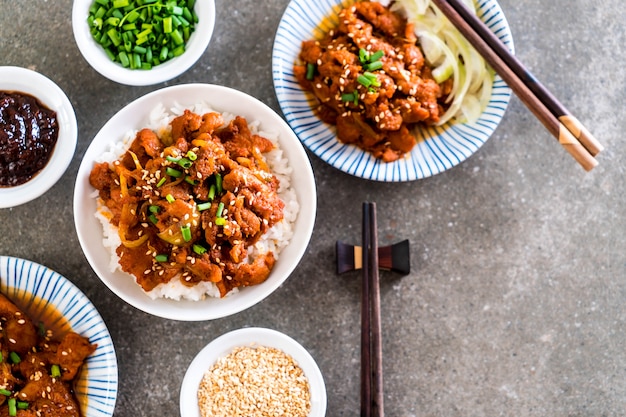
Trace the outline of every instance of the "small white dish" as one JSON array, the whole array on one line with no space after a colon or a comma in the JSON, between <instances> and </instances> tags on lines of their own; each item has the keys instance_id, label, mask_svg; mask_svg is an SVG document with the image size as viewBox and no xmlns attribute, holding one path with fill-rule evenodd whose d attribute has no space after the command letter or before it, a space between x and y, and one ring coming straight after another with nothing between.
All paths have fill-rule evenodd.
<instances>
[{"instance_id":1,"label":"small white dish","mask_svg":"<svg viewBox=\"0 0 626 417\"><path fill-rule=\"evenodd\" d=\"M198 321L214 319L234 314L252 306L267 297L285 281L298 264L306 249L312 234L316 213L316 192L315 181L309 159L301 143L281 117L264 103L242 92L227 87L205 84L183 84L157 90L139 98L122 109L105 124L92 141L84 156L78 171L74 195L74 219L79 241L86 257L96 274L112 291L129 304L143 311L160 317L184 321ZM149 115L157 105L162 105L167 109L174 107L189 107L203 102L217 111L245 117L249 122L258 120L260 130L276 134L278 142L293 171L291 175L291 184L296 193L300 208L293 227L293 235L289 244L283 248L268 279L263 283L241 289L236 293L220 298L208 297L199 301L150 298L135 281L134 277L119 270L110 272L111 256L104 246L102 225L94 215L97 209L97 200L94 196L95 189L89 184L89 175L99 157L109 149L112 141L121 140L127 133L148 126Z\"/></svg>"},{"instance_id":2,"label":"small white dish","mask_svg":"<svg viewBox=\"0 0 626 417\"><path fill-rule=\"evenodd\" d=\"M81 53L86 60L98 73L111 80L125 85L140 86L152 85L167 81L180 75L196 63L205 51L209 43L213 33L215 22L215 0L203 0L195 2L195 10L198 17L198 22L186 45L186 49L183 54L154 67L149 70L134 70L126 68L111 60L106 54L104 50L92 37L87 20L89 9L94 0L74 0L72 10L72 24L75 41Z\"/></svg>"},{"instance_id":3,"label":"small white dish","mask_svg":"<svg viewBox=\"0 0 626 417\"><path fill-rule=\"evenodd\" d=\"M54 313L55 321L64 330L71 330L89 339L91 343L97 344L97 350L88 357L79 375L75 385L75 395L81 407L81 415L85 417L109 417L113 416L118 390L118 372L116 355L112 340L104 321L89 299L71 282L64 277L46 267L27 260L12 257L0 256L0 291L8 298L24 310L35 321L42 318L38 315Z\"/></svg>"},{"instance_id":4,"label":"small white dish","mask_svg":"<svg viewBox=\"0 0 626 417\"><path fill-rule=\"evenodd\" d=\"M263 328L244 328L229 332L215 339L202 349L193 360L189 366L181 385L180 404L181 417L200 417L197 394L199 385L205 373L218 359L227 355L234 349L241 346L263 346L276 348L291 356L303 371L309 382L311 398L311 410L308 417L325 417L327 402L326 390L322 374L314 359L303 346L289 336L274 330Z\"/></svg>"},{"instance_id":5,"label":"small white dish","mask_svg":"<svg viewBox=\"0 0 626 417\"><path fill-rule=\"evenodd\" d=\"M335 168L354 176L369 180L388 182L412 181L429 177L445 171L461 163L477 151L493 133L502 119L511 97L511 90L499 76L495 77L490 103L475 124L448 124L441 126L419 129L416 145L404 158L388 163L375 158L369 153L353 145L341 143L337 138L335 127L321 121L312 109L318 105L314 97L302 89L295 77L293 68L298 59L302 42L327 31L338 22L338 15L343 5L354 3L354 0L332 0L317 2L306 0L290 0L278 27L274 42L272 56L273 80L278 101L287 121L303 143L318 157ZM482 19L504 44L513 50L513 38L505 16L496 0L486 0L478 3L478 17Z\"/></svg>"},{"instance_id":6,"label":"small white dish","mask_svg":"<svg viewBox=\"0 0 626 417\"><path fill-rule=\"evenodd\" d=\"M59 129L58 139L51 156L45 167L26 183L11 187L0 187L0 208L14 207L36 199L50 189L64 174L72 160L77 142L77 121L73 107L69 99L62 89L54 81L35 71L20 67L8 66L1 66L0 71L0 91L19 92L33 96L49 109L56 112Z\"/></svg>"}]
</instances>

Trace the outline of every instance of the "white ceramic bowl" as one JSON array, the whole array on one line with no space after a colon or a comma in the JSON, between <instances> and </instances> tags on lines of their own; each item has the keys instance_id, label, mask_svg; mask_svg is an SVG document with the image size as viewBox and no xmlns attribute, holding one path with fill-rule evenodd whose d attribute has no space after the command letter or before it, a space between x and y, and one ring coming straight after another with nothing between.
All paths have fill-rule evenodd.
<instances>
[{"instance_id":1,"label":"white ceramic bowl","mask_svg":"<svg viewBox=\"0 0 626 417\"><path fill-rule=\"evenodd\" d=\"M186 45L186 51L181 55L165 62L148 70L134 70L123 67L109 58L102 47L92 38L87 20L89 9L94 0L74 0L72 11L72 22L74 37L80 52L86 60L98 73L111 80L125 85L140 86L152 85L167 81L180 75L191 67L202 55L206 49L211 39L215 23L215 0L203 0L195 2L195 10L199 20Z\"/></svg>"},{"instance_id":2,"label":"white ceramic bowl","mask_svg":"<svg viewBox=\"0 0 626 417\"><path fill-rule=\"evenodd\" d=\"M490 101L477 122L473 124L447 124L443 126L418 129L418 144L403 158L387 164L354 145L341 143L336 137L335 127L322 122L312 110L316 102L312 95L302 90L293 73L293 67L298 58L302 42L320 33L320 26L326 30L338 22L338 13L342 6L355 0L328 0L322 1L290 0L278 27L274 43L272 59L274 86L279 103L287 121L304 144L321 159L337 169L352 175L369 180L392 182L410 181L429 177L456 166L468 158L484 144L495 130L503 117L511 96L511 90L499 76L495 77ZM513 39L506 19L496 0L478 1L478 15L508 48L513 52Z\"/></svg>"},{"instance_id":3,"label":"white ceramic bowl","mask_svg":"<svg viewBox=\"0 0 626 417\"><path fill-rule=\"evenodd\" d=\"M308 417L324 417L326 412L327 398L323 377L314 359L303 346L289 336L274 330L262 328L244 328L229 332L217 338L202 349L192 361L186 373L181 386L180 403L181 417L200 417L197 395L199 385L205 373L218 359L227 355L237 347L246 346L262 346L276 348L291 356L303 371L309 382L311 399L311 410Z\"/></svg>"},{"instance_id":4,"label":"white ceramic bowl","mask_svg":"<svg viewBox=\"0 0 626 417\"><path fill-rule=\"evenodd\" d=\"M55 320L56 324L68 323L61 326L61 330L71 330L89 339L91 343L97 343L97 350L88 357L75 385L75 393L84 417L111 417L114 411L118 387L118 373L116 355L112 340L104 322L96 309L87 297L71 282L59 274L46 267L27 260L11 257L0 256L0 291L25 311L35 321L42 318L41 314L51 314L51 307L55 313L54 318L59 313L63 319Z\"/></svg>"},{"instance_id":5,"label":"white ceramic bowl","mask_svg":"<svg viewBox=\"0 0 626 417\"><path fill-rule=\"evenodd\" d=\"M204 84L184 84L161 89L148 94L129 104L110 119L95 137L85 154L77 175L74 197L74 217L78 237L86 258L100 279L119 297L139 309L154 315L177 320L192 321L213 319L233 314L252 306L266 297L282 284L296 267L304 253L312 233L316 210L316 194L314 177L308 157L301 143L282 118L266 105L249 95L226 87ZM217 111L243 116L249 121L259 121L261 130L277 133L280 146L293 169L292 185L296 193L300 208L290 244L283 249L268 279L262 284L244 288L223 298L207 298L201 301L159 299L154 300L147 296L131 276L118 270L110 272L110 256L102 242L102 226L94 216L96 212L96 199L88 178L96 160L105 151L109 150L110 142L121 139L127 132L147 126L149 114L158 104L163 104L166 109L175 105L190 106L203 101Z\"/></svg>"},{"instance_id":6,"label":"white ceramic bowl","mask_svg":"<svg viewBox=\"0 0 626 417\"><path fill-rule=\"evenodd\" d=\"M0 70L0 90L4 91L25 93L35 97L48 108L56 112L59 126L59 135L50 159L44 168L28 182L15 187L0 187L0 208L14 207L32 200L40 196L50 189L62 176L71 162L75 151L77 140L77 123L75 113L72 104L61 88L49 78L37 72L25 68L9 66L2 66Z\"/></svg>"}]
</instances>

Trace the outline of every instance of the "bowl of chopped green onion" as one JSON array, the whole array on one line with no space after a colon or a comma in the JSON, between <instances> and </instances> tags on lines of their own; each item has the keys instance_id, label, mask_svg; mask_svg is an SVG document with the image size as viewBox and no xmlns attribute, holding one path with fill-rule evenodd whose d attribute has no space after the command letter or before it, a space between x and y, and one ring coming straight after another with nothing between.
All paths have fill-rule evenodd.
<instances>
[{"instance_id":1,"label":"bowl of chopped green onion","mask_svg":"<svg viewBox=\"0 0 626 417\"><path fill-rule=\"evenodd\" d=\"M158 84L179 76L197 62L209 44L215 24L215 4L213 0L74 0L72 14L73 32L78 48L85 59L98 73L111 80L121 84L137 86Z\"/></svg>"}]
</instances>

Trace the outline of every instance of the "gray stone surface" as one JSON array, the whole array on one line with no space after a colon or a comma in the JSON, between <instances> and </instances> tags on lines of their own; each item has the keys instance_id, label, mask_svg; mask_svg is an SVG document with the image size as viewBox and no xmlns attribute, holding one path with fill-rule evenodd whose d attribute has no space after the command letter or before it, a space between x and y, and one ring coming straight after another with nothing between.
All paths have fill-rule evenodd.
<instances>
[{"instance_id":1,"label":"gray stone surface","mask_svg":"<svg viewBox=\"0 0 626 417\"><path fill-rule=\"evenodd\" d=\"M26 258L50 267L76 283L98 307L112 335L118 355L120 379L116 416L177 416L179 388L187 365L206 343L230 330L248 326L262 326L280 330L298 340L316 359L326 380L329 416L359 415L359 274L335 275L334 242L339 239L357 243L360 239L360 202L370 200L378 203L380 244L407 238L411 240L412 272L406 278L383 272L382 293L386 411L388 416L620 416L626 411L625 297L626 293L626 192L624 151L626 63L625 33L626 3L618 0L591 2L580 0L500 0L514 36L517 55L606 146L596 170L586 174L515 97L494 136L468 161L427 180L397 184L372 183L343 174L309 153L316 177L319 206L315 229L308 251L290 279L270 297L247 311L215 321L188 323L157 319L128 306L104 286L84 259L73 227L73 214L72 201L75 174L88 144L106 120L131 100L163 86L191 82L215 83L233 87L255 96L279 112L271 78L271 51L275 30L289 0L218 0L215 36L201 60L185 74L163 85L129 88L104 79L83 60L72 37L70 0L0 1L0 64L28 67L51 77L65 90L77 112L80 140L72 164L57 185L42 197L20 207L0 210L0 254Z\"/></svg>"}]
</instances>

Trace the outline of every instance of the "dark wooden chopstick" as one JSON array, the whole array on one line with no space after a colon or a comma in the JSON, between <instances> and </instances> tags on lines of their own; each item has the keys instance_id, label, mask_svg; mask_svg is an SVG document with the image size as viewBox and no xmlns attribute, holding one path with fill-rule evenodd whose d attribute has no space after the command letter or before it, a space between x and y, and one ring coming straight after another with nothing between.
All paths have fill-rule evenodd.
<instances>
[{"instance_id":1,"label":"dark wooden chopstick","mask_svg":"<svg viewBox=\"0 0 626 417\"><path fill-rule=\"evenodd\" d=\"M362 319L361 342L361 417L384 417L383 373L382 368L382 332L380 308L379 264L378 255L376 209L376 203L366 201L363 205L363 232L362 253L363 257L362 280L362 304L361 315Z\"/></svg>"},{"instance_id":2,"label":"dark wooden chopstick","mask_svg":"<svg viewBox=\"0 0 626 417\"><path fill-rule=\"evenodd\" d=\"M467 10L466 6L459 4L457 0L433 0L433 2L468 41L478 51L514 92L527 107L542 123L546 128L586 171L593 169L598 163L592 152L598 153L603 147L589 134L581 134L582 129L571 126L576 119L571 116L560 119L560 117L569 115L570 113L557 115L550 110L549 105L555 110L566 110L562 105L558 105L556 99L550 94L531 76L521 76L507 63L514 62L509 59L505 61L496 49L502 54L512 56L503 45L500 49L492 46L502 43L494 36L496 42L491 41L492 45L486 40L490 37L485 33L491 33L484 23L471 13L460 13ZM586 149L576 136L582 136L582 141L587 143L591 150ZM524 68L518 63L517 70ZM526 74L531 74L527 71L522 72ZM531 79L535 82L527 82ZM535 91L539 91L538 95ZM568 128L572 128L573 132Z\"/></svg>"},{"instance_id":3,"label":"dark wooden chopstick","mask_svg":"<svg viewBox=\"0 0 626 417\"><path fill-rule=\"evenodd\" d=\"M572 133L588 151L593 157L603 150L603 146L599 142L578 119L576 119L564 105L556 99L552 93L538 80L534 76L509 50L497 37L467 6L460 1L456 0L448 0L448 2L457 12L487 44L529 88L546 106L551 113L569 129Z\"/></svg>"}]
</instances>

